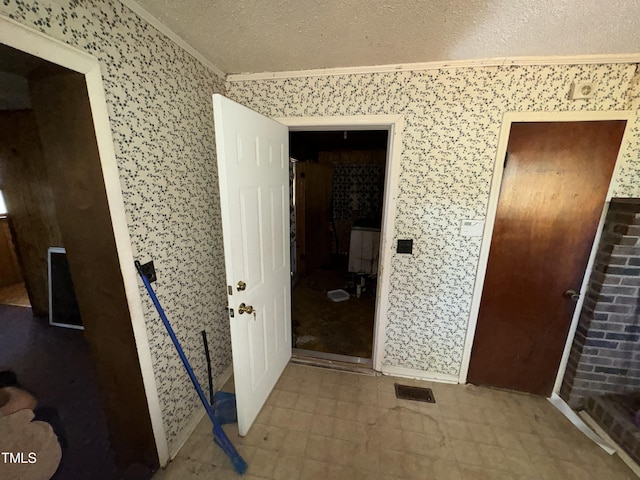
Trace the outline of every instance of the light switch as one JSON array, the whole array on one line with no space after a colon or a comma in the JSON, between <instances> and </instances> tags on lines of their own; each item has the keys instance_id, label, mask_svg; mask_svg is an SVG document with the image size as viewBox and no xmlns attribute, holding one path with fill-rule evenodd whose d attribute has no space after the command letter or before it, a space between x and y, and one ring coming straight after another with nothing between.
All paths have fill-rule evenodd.
<instances>
[{"instance_id":1,"label":"light switch","mask_svg":"<svg viewBox=\"0 0 640 480\"><path fill-rule=\"evenodd\" d=\"M484 220L462 220L460 230L460 235L465 236L480 237L483 235L484 225Z\"/></svg>"}]
</instances>

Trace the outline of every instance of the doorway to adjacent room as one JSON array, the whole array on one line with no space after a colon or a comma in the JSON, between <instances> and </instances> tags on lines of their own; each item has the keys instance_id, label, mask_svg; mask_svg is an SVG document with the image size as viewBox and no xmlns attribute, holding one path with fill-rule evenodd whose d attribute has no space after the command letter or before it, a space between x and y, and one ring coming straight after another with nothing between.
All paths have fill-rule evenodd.
<instances>
[{"instance_id":1,"label":"doorway to adjacent room","mask_svg":"<svg viewBox=\"0 0 640 480\"><path fill-rule=\"evenodd\" d=\"M374 337L376 301L379 269L380 235L383 212L388 150L388 130L333 130L329 131L290 131L292 309L292 327L294 354L371 365Z\"/></svg>"},{"instance_id":2,"label":"doorway to adjacent room","mask_svg":"<svg viewBox=\"0 0 640 480\"><path fill-rule=\"evenodd\" d=\"M0 31L0 79L7 93L1 101L0 186L6 204L2 266L13 269L14 280L9 286L25 284L20 293L20 305L3 300L0 306L0 371L7 370L8 386L21 385L44 407L57 412L60 436L63 453L56 477L113 478L123 471L135 471L139 478L149 478L158 467L159 460L139 358L141 345L136 343L121 261L130 245L123 235L124 214L119 215L118 206L123 207L114 157L109 155L112 144L104 100L98 60L3 19ZM63 329L47 324L49 309L47 251L50 246L66 247L71 275L86 331ZM125 396L128 407L124 412L120 407Z\"/></svg>"}]
</instances>

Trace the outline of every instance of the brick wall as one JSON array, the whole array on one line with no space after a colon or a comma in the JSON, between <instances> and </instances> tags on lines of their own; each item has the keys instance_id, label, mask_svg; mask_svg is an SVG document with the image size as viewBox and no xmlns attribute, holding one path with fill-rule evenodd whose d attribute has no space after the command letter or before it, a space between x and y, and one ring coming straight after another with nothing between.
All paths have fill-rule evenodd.
<instances>
[{"instance_id":1,"label":"brick wall","mask_svg":"<svg viewBox=\"0 0 640 480\"><path fill-rule=\"evenodd\" d=\"M620 393L640 390L640 201L613 200L608 211L593 270L579 320L560 394L563 399L574 409L582 409L586 398L609 393Z\"/></svg>"}]
</instances>

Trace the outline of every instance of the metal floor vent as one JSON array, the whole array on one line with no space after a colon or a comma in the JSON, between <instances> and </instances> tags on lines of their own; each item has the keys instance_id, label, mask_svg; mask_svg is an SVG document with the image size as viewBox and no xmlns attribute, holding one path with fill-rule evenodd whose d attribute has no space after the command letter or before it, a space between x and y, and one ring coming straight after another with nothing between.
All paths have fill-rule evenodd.
<instances>
[{"instance_id":1,"label":"metal floor vent","mask_svg":"<svg viewBox=\"0 0 640 480\"><path fill-rule=\"evenodd\" d=\"M398 384L396 382L395 387L396 397L401 399L426 402L431 403L436 403L432 390L429 388L410 386Z\"/></svg>"}]
</instances>

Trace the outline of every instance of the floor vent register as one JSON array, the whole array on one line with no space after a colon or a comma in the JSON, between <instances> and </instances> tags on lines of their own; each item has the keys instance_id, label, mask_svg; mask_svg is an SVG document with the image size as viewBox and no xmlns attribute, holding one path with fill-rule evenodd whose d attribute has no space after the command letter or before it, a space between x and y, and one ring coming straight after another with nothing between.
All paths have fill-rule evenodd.
<instances>
[{"instance_id":1,"label":"floor vent register","mask_svg":"<svg viewBox=\"0 0 640 480\"><path fill-rule=\"evenodd\" d=\"M432 390L429 388L419 387L413 386L403 385L396 383L395 386L396 397L400 399L418 401L432 403L436 403Z\"/></svg>"}]
</instances>

